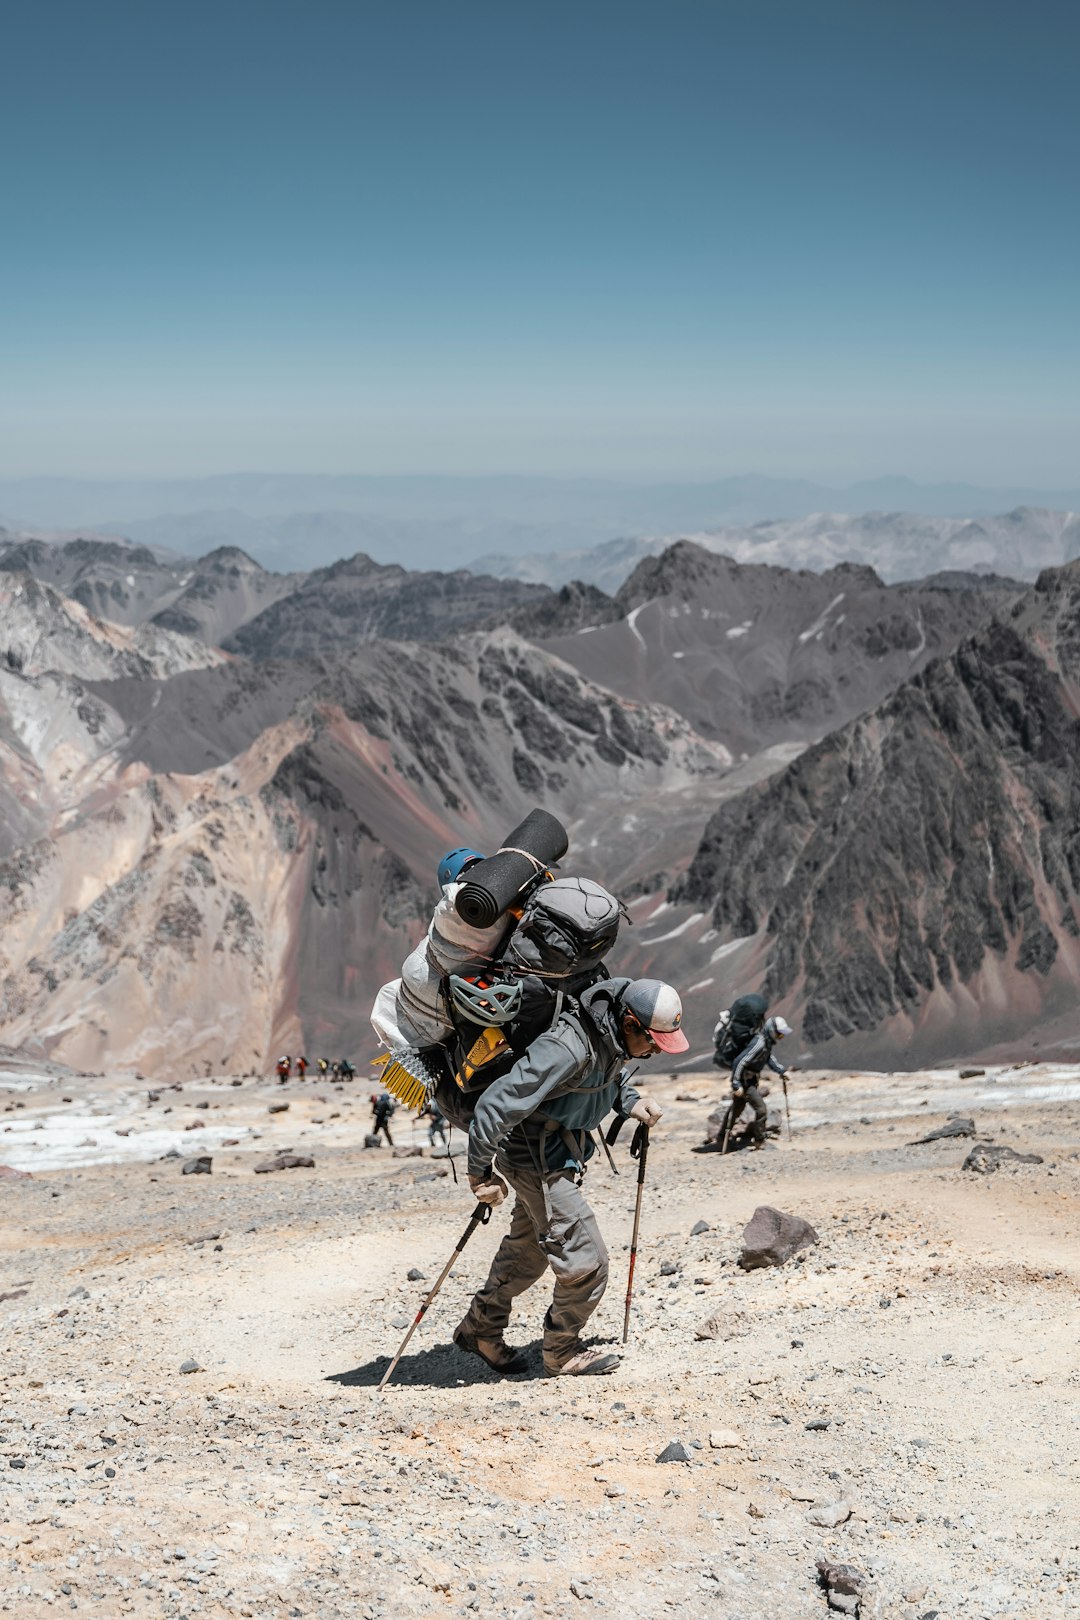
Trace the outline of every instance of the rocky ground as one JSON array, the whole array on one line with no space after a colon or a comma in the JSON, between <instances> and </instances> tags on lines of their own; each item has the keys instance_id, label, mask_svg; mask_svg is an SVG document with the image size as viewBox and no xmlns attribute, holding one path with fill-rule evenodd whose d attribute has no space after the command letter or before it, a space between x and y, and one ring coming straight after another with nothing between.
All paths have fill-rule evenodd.
<instances>
[{"instance_id":1,"label":"rocky ground","mask_svg":"<svg viewBox=\"0 0 1080 1620\"><path fill-rule=\"evenodd\" d=\"M0 1429L0 1611L30 1617L76 1608L105 1616L314 1617L613 1615L795 1620L828 1614L816 1560L855 1564L867 1577L863 1620L1080 1615L1080 1524L1076 1434L1080 1071L1026 1069L960 1082L956 1076L801 1076L791 1084L795 1134L758 1154L694 1155L717 1086L710 1075L656 1085L668 1113L652 1138L631 1346L616 1377L581 1383L540 1379L538 1341L547 1288L525 1298L515 1337L532 1347L533 1375L501 1382L448 1341L506 1223L504 1209L473 1240L383 1395L374 1388L422 1294L453 1246L472 1204L441 1162L362 1150L368 1088L211 1079L149 1098L133 1080L0 1076L0 1161L34 1173L0 1176L0 1332L4 1348ZM618 1180L594 1163L588 1185L613 1251L613 1286L594 1322L601 1341L619 1338L634 1185L623 1139ZM780 1269L739 1270L740 1232L761 1203L807 1218L821 1242ZM1043 1159L982 1175L961 1169L971 1137L907 1146L944 1122L947 1110L972 1116L977 1136ZM254 1175L282 1147L315 1159L314 1167ZM184 1161L210 1152L213 1174L182 1174ZM657 1461L672 1440L690 1460Z\"/></svg>"}]
</instances>

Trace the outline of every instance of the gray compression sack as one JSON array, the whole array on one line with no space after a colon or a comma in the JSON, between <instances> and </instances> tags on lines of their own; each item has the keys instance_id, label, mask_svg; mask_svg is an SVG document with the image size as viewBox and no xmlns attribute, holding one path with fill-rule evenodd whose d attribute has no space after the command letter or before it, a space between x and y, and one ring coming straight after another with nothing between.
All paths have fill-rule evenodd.
<instances>
[{"instance_id":1,"label":"gray compression sack","mask_svg":"<svg viewBox=\"0 0 1080 1620\"><path fill-rule=\"evenodd\" d=\"M568 834L559 819L537 807L506 836L502 847L495 855L470 868L454 900L455 909L466 923L477 928L491 927L504 912L530 888L542 871L566 854L569 845Z\"/></svg>"}]
</instances>

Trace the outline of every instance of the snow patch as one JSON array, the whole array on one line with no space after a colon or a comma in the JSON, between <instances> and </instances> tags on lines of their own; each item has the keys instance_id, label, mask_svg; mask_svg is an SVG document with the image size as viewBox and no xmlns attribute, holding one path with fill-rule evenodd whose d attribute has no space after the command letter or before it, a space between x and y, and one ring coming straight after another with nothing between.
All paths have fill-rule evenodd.
<instances>
[{"instance_id":1,"label":"snow patch","mask_svg":"<svg viewBox=\"0 0 1080 1620\"><path fill-rule=\"evenodd\" d=\"M738 638L747 634L753 626L753 620L747 621L740 625L729 628L726 632L726 637L730 639Z\"/></svg>"},{"instance_id":2,"label":"snow patch","mask_svg":"<svg viewBox=\"0 0 1080 1620\"><path fill-rule=\"evenodd\" d=\"M832 600L814 622L798 636L799 643L805 643L813 638L818 638L823 634L829 614L843 601L845 593L841 592Z\"/></svg>"},{"instance_id":3,"label":"snow patch","mask_svg":"<svg viewBox=\"0 0 1080 1620\"><path fill-rule=\"evenodd\" d=\"M642 939L641 944L649 946L671 940L680 936L705 917L705 912L697 912L692 914L683 922L668 932L650 939Z\"/></svg>"},{"instance_id":4,"label":"snow patch","mask_svg":"<svg viewBox=\"0 0 1080 1620\"><path fill-rule=\"evenodd\" d=\"M632 610L627 617L626 623L631 632L639 642L643 648L646 648L646 643L642 634L637 628L637 618L644 608L651 605L651 599Z\"/></svg>"}]
</instances>

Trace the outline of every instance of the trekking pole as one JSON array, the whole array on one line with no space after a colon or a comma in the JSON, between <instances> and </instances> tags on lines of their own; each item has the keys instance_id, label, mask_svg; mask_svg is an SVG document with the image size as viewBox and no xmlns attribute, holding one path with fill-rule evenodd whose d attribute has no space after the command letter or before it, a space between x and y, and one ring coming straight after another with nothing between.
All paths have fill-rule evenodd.
<instances>
[{"instance_id":1,"label":"trekking pole","mask_svg":"<svg viewBox=\"0 0 1080 1620\"><path fill-rule=\"evenodd\" d=\"M397 1352L378 1385L379 1392L386 1386L404 1353L414 1333L469 1240L479 1225L488 1223L493 1206L478 1202L464 1232L434 1285L423 1299L415 1318L409 1328Z\"/></svg>"},{"instance_id":2,"label":"trekking pole","mask_svg":"<svg viewBox=\"0 0 1080 1620\"><path fill-rule=\"evenodd\" d=\"M631 1157L638 1159L638 1170L635 1212L632 1235L622 1341L625 1346L628 1340L633 1288L633 1283L637 1252L642 1200L649 1140L649 1126L641 1122L635 1131L630 1150Z\"/></svg>"},{"instance_id":3,"label":"trekking pole","mask_svg":"<svg viewBox=\"0 0 1080 1620\"><path fill-rule=\"evenodd\" d=\"M721 1151L722 1155L726 1154L728 1141L733 1121L733 1113L731 1104L729 1104L725 1114Z\"/></svg>"},{"instance_id":4,"label":"trekking pole","mask_svg":"<svg viewBox=\"0 0 1080 1620\"><path fill-rule=\"evenodd\" d=\"M788 1139L791 1140L791 1123L790 1106L788 1094L786 1073L781 1077L785 1103L787 1122Z\"/></svg>"}]
</instances>

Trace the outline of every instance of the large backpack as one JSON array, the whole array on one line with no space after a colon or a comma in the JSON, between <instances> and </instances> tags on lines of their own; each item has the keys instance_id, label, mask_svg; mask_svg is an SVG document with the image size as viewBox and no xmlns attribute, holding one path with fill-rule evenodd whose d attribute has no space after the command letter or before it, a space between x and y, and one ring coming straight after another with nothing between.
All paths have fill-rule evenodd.
<instances>
[{"instance_id":1,"label":"large backpack","mask_svg":"<svg viewBox=\"0 0 1080 1620\"><path fill-rule=\"evenodd\" d=\"M436 1099L449 1120L461 1129L467 1129L480 1094L511 1068L538 1036L555 1024L564 1005L576 1009L580 992L608 975L602 959L616 941L623 913L619 901L600 884L585 878L569 877L541 884L530 896L500 962L460 976L474 987L512 983L520 988L520 1003L510 1019L496 1012L486 1019L481 1003L465 1012L455 1006L452 981L447 980L447 1003L454 1021L455 1037L447 1047L447 1068L436 1091Z\"/></svg>"},{"instance_id":2,"label":"large backpack","mask_svg":"<svg viewBox=\"0 0 1080 1620\"><path fill-rule=\"evenodd\" d=\"M597 969L616 942L624 910L616 898L598 883L585 878L559 878L537 887L529 897L520 920L508 944L506 956L529 973L551 980L570 980Z\"/></svg>"},{"instance_id":3,"label":"large backpack","mask_svg":"<svg viewBox=\"0 0 1080 1620\"><path fill-rule=\"evenodd\" d=\"M714 1065L721 1068L731 1068L740 1054L763 1026L769 1006L763 997L754 992L736 999L731 1008L720 1012L715 1037Z\"/></svg>"}]
</instances>

